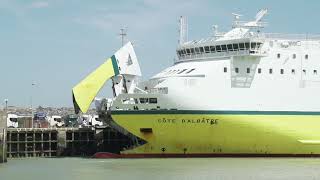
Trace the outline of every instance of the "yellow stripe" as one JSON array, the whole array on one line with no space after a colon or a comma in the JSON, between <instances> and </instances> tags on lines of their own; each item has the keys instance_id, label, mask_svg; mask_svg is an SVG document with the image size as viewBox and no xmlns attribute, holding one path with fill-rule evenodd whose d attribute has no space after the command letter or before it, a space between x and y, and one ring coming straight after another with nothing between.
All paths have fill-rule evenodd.
<instances>
[{"instance_id":1,"label":"yellow stripe","mask_svg":"<svg viewBox=\"0 0 320 180\"><path fill-rule=\"evenodd\" d=\"M112 61L110 57L105 63L100 66L93 72L84 79L72 89L74 101L75 108L77 109L77 107L84 113L86 113L90 106L90 105L95 97L99 91L103 86L107 80L114 76L115 74Z\"/></svg>"}]
</instances>

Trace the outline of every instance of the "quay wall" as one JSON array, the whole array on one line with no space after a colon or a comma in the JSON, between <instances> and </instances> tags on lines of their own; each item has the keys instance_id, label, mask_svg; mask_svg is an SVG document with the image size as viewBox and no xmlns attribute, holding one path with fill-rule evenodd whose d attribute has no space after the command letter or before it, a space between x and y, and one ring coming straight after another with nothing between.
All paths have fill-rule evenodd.
<instances>
[{"instance_id":1,"label":"quay wall","mask_svg":"<svg viewBox=\"0 0 320 180\"><path fill-rule=\"evenodd\" d=\"M90 157L98 152L103 152L118 153L126 147L134 143L130 138L107 126L106 127L94 128L8 128L6 135L7 144L6 148L7 148L6 156L9 158L38 157L73 157L75 156Z\"/></svg>"},{"instance_id":2,"label":"quay wall","mask_svg":"<svg viewBox=\"0 0 320 180\"><path fill-rule=\"evenodd\" d=\"M4 111L0 110L0 163L7 162L6 143L6 115Z\"/></svg>"}]
</instances>

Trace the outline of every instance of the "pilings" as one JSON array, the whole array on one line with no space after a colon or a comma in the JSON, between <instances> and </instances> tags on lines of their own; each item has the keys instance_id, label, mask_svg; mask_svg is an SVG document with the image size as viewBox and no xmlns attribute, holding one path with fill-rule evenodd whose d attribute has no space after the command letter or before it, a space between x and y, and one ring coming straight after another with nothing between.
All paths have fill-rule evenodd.
<instances>
[{"instance_id":1,"label":"pilings","mask_svg":"<svg viewBox=\"0 0 320 180\"><path fill-rule=\"evenodd\" d=\"M100 128L31 128L8 128L7 135L7 157L10 158L33 157L55 157L78 156L91 156L97 152L105 152L118 153L125 148L129 147L133 142L126 136L109 127L104 127Z\"/></svg>"},{"instance_id":2,"label":"pilings","mask_svg":"<svg viewBox=\"0 0 320 180\"><path fill-rule=\"evenodd\" d=\"M9 128L7 132L7 155L9 158L22 157L54 157L57 155L58 143L57 136L58 132L56 129L34 128Z\"/></svg>"},{"instance_id":3,"label":"pilings","mask_svg":"<svg viewBox=\"0 0 320 180\"><path fill-rule=\"evenodd\" d=\"M70 129L66 131L65 143L66 143L64 154L66 156L89 156L94 154L96 150L96 142L94 134L95 132L91 129Z\"/></svg>"}]
</instances>

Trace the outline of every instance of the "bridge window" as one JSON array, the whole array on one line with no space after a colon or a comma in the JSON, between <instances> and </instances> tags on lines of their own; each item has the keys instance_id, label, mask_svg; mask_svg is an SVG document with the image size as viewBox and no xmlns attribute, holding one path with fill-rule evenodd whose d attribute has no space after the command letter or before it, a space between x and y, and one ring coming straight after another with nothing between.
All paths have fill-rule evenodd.
<instances>
[{"instance_id":1,"label":"bridge window","mask_svg":"<svg viewBox=\"0 0 320 180\"><path fill-rule=\"evenodd\" d=\"M250 68L247 68L247 73L250 73Z\"/></svg>"},{"instance_id":2,"label":"bridge window","mask_svg":"<svg viewBox=\"0 0 320 180\"><path fill-rule=\"evenodd\" d=\"M237 44L233 44L233 49L236 51L240 50L239 49L239 45Z\"/></svg>"},{"instance_id":3,"label":"bridge window","mask_svg":"<svg viewBox=\"0 0 320 180\"><path fill-rule=\"evenodd\" d=\"M278 53L277 56L278 60L280 57L280 53Z\"/></svg>"},{"instance_id":4,"label":"bridge window","mask_svg":"<svg viewBox=\"0 0 320 180\"><path fill-rule=\"evenodd\" d=\"M236 67L235 70L236 73L239 73L239 68Z\"/></svg>"},{"instance_id":5,"label":"bridge window","mask_svg":"<svg viewBox=\"0 0 320 180\"><path fill-rule=\"evenodd\" d=\"M200 47L200 53L204 53L204 47Z\"/></svg>"},{"instance_id":6,"label":"bridge window","mask_svg":"<svg viewBox=\"0 0 320 180\"><path fill-rule=\"evenodd\" d=\"M307 53L305 56L305 59L308 59L309 57Z\"/></svg>"},{"instance_id":7,"label":"bridge window","mask_svg":"<svg viewBox=\"0 0 320 180\"><path fill-rule=\"evenodd\" d=\"M244 50L245 48L245 44L244 43L240 43L239 46L240 50Z\"/></svg>"},{"instance_id":8,"label":"bridge window","mask_svg":"<svg viewBox=\"0 0 320 180\"><path fill-rule=\"evenodd\" d=\"M292 69L291 72L293 74L295 74L295 69Z\"/></svg>"},{"instance_id":9,"label":"bridge window","mask_svg":"<svg viewBox=\"0 0 320 180\"><path fill-rule=\"evenodd\" d=\"M269 69L269 74L272 74L273 70L274 69Z\"/></svg>"},{"instance_id":10,"label":"bridge window","mask_svg":"<svg viewBox=\"0 0 320 180\"><path fill-rule=\"evenodd\" d=\"M258 73L261 74L261 68L258 68Z\"/></svg>"},{"instance_id":11,"label":"bridge window","mask_svg":"<svg viewBox=\"0 0 320 180\"><path fill-rule=\"evenodd\" d=\"M257 43L253 42L251 44L251 49L255 49L257 45Z\"/></svg>"},{"instance_id":12,"label":"bridge window","mask_svg":"<svg viewBox=\"0 0 320 180\"><path fill-rule=\"evenodd\" d=\"M209 46L205 46L204 49L205 49L205 53L210 53L210 49ZM212 45L211 47L213 47Z\"/></svg>"},{"instance_id":13,"label":"bridge window","mask_svg":"<svg viewBox=\"0 0 320 180\"><path fill-rule=\"evenodd\" d=\"M200 50L197 46L197 48L195 48L195 52L196 54L200 54Z\"/></svg>"},{"instance_id":14,"label":"bridge window","mask_svg":"<svg viewBox=\"0 0 320 180\"><path fill-rule=\"evenodd\" d=\"M225 45L221 45L222 52L228 51L227 50L227 46Z\"/></svg>"},{"instance_id":15,"label":"bridge window","mask_svg":"<svg viewBox=\"0 0 320 180\"><path fill-rule=\"evenodd\" d=\"M296 59L296 54L293 54L292 58L295 59Z\"/></svg>"},{"instance_id":16,"label":"bridge window","mask_svg":"<svg viewBox=\"0 0 320 180\"><path fill-rule=\"evenodd\" d=\"M187 54L189 55L191 53L190 49L186 49Z\"/></svg>"},{"instance_id":17,"label":"bridge window","mask_svg":"<svg viewBox=\"0 0 320 180\"><path fill-rule=\"evenodd\" d=\"M248 42L246 43L245 44L245 49L250 49L250 43Z\"/></svg>"},{"instance_id":18,"label":"bridge window","mask_svg":"<svg viewBox=\"0 0 320 180\"><path fill-rule=\"evenodd\" d=\"M210 49L211 53L214 53L216 50L215 46L210 46Z\"/></svg>"},{"instance_id":19,"label":"bridge window","mask_svg":"<svg viewBox=\"0 0 320 180\"><path fill-rule=\"evenodd\" d=\"M191 48L190 50L191 54L194 54L195 50L194 52L194 48Z\"/></svg>"},{"instance_id":20,"label":"bridge window","mask_svg":"<svg viewBox=\"0 0 320 180\"><path fill-rule=\"evenodd\" d=\"M280 69L280 74L284 74L284 69Z\"/></svg>"},{"instance_id":21,"label":"bridge window","mask_svg":"<svg viewBox=\"0 0 320 180\"><path fill-rule=\"evenodd\" d=\"M183 57L186 53L184 48L182 51L181 49L181 55L183 55Z\"/></svg>"},{"instance_id":22,"label":"bridge window","mask_svg":"<svg viewBox=\"0 0 320 180\"><path fill-rule=\"evenodd\" d=\"M314 75L317 75L317 70L313 70Z\"/></svg>"},{"instance_id":23,"label":"bridge window","mask_svg":"<svg viewBox=\"0 0 320 180\"><path fill-rule=\"evenodd\" d=\"M219 45L215 47L215 48L217 52L221 52L221 46Z\"/></svg>"},{"instance_id":24,"label":"bridge window","mask_svg":"<svg viewBox=\"0 0 320 180\"><path fill-rule=\"evenodd\" d=\"M233 49L232 44L228 44L227 47L228 51L233 51Z\"/></svg>"}]
</instances>

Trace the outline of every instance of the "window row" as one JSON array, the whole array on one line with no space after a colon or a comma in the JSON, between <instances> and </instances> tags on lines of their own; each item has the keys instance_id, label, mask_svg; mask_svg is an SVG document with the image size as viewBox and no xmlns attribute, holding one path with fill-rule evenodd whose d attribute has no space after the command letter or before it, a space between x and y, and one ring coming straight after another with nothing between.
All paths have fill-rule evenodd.
<instances>
[{"instance_id":1,"label":"window row","mask_svg":"<svg viewBox=\"0 0 320 180\"><path fill-rule=\"evenodd\" d=\"M237 66L235 69L234 67L234 72L236 73L240 73L240 70ZM252 69L250 68L246 68L246 73L249 74L250 74ZM285 74L285 70L284 69L280 69L279 73L281 74ZM262 73L262 69L260 68L258 68L257 71L258 74L261 74ZM268 73L271 74L273 74L273 70L271 67L269 70L268 68ZM224 73L228 72L228 68L226 67L224 67L223 71ZM295 69L291 69L291 74L295 74L296 72L296 70ZM302 69L302 71L305 75L307 72L307 70L306 69ZM317 75L317 70L313 70L313 74L316 75Z\"/></svg>"},{"instance_id":2,"label":"window row","mask_svg":"<svg viewBox=\"0 0 320 180\"><path fill-rule=\"evenodd\" d=\"M309 59L309 55L307 54L305 54L304 58L307 59ZM278 60L281 56L281 54L279 52L277 55ZM292 57L294 59L296 59L297 55L296 57L296 54L293 54Z\"/></svg>"},{"instance_id":3,"label":"window row","mask_svg":"<svg viewBox=\"0 0 320 180\"><path fill-rule=\"evenodd\" d=\"M250 42L252 43L247 42L245 43L239 43L220 45L212 46L208 46L200 47L190 48L179 50L177 52L178 56L191 55L197 54L212 53L219 52L234 51L245 50L254 49L258 49L260 48L262 43L258 42Z\"/></svg>"}]
</instances>

